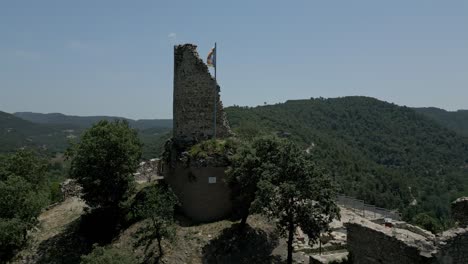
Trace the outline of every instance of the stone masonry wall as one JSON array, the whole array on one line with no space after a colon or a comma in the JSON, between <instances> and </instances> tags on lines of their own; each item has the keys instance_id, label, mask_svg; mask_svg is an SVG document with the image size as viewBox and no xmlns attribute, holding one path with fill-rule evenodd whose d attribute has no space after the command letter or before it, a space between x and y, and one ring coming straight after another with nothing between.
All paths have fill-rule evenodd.
<instances>
[{"instance_id":1,"label":"stone masonry wall","mask_svg":"<svg viewBox=\"0 0 468 264\"><path fill-rule=\"evenodd\" d=\"M427 255L421 254L420 248L418 246L406 243L402 240L394 236L390 235L384 230L386 228L372 223L368 223L364 224L351 222L346 224L347 232L347 246L354 264L379 264L383 263L388 264L393 264L412 263L416 264L431 263L431 257Z\"/></svg>"},{"instance_id":2,"label":"stone masonry wall","mask_svg":"<svg viewBox=\"0 0 468 264\"><path fill-rule=\"evenodd\" d=\"M452 216L455 221L459 223L457 224L462 227L468 227L468 197L461 197L455 201L451 204Z\"/></svg>"},{"instance_id":3,"label":"stone masonry wall","mask_svg":"<svg viewBox=\"0 0 468 264\"><path fill-rule=\"evenodd\" d=\"M194 221L199 222L207 222L219 220L228 216L231 211L230 189L225 182L225 173L226 167L186 167L182 164L178 164L171 172L170 176L164 178L170 185L178 197L184 214ZM210 178L216 180L210 183Z\"/></svg>"},{"instance_id":4,"label":"stone masonry wall","mask_svg":"<svg viewBox=\"0 0 468 264\"><path fill-rule=\"evenodd\" d=\"M175 142L189 144L212 138L214 130L214 113L215 97L217 104L216 118L217 120L216 137L221 138L228 137L231 133L220 98L219 91L219 87L209 71L207 66L199 56L196 50L197 46L191 44L175 45L174 52L174 86L173 117L174 123L173 130Z\"/></svg>"},{"instance_id":5,"label":"stone masonry wall","mask_svg":"<svg viewBox=\"0 0 468 264\"><path fill-rule=\"evenodd\" d=\"M442 234L437 241L437 245L439 249L436 255L436 260L432 263L451 264L464 264L468 263L468 229L459 228L455 228L447 231Z\"/></svg>"},{"instance_id":6,"label":"stone masonry wall","mask_svg":"<svg viewBox=\"0 0 468 264\"><path fill-rule=\"evenodd\" d=\"M372 264L377 263L392 264L413 263L417 264L421 263L434 264L464 264L468 263L468 228L454 228L436 236L425 236L412 232L407 229L393 228L389 228L367 221L354 221L346 224L347 232L347 245L353 264Z\"/></svg>"}]
</instances>

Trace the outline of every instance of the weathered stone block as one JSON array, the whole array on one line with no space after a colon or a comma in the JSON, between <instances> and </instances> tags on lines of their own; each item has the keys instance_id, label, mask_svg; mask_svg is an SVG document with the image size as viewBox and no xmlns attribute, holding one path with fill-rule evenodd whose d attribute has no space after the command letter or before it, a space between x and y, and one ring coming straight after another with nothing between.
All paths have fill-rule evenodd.
<instances>
[{"instance_id":1,"label":"weathered stone block","mask_svg":"<svg viewBox=\"0 0 468 264\"><path fill-rule=\"evenodd\" d=\"M459 223L457 224L462 227L468 227L468 197L461 197L455 201L451 204L452 216L455 221Z\"/></svg>"}]
</instances>

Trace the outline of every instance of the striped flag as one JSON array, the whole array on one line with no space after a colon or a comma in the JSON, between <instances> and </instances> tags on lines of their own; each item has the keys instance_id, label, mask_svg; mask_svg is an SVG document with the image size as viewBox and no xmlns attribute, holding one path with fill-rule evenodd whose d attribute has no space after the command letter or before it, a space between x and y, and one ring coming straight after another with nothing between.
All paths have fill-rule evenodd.
<instances>
[{"instance_id":1,"label":"striped flag","mask_svg":"<svg viewBox=\"0 0 468 264\"><path fill-rule=\"evenodd\" d=\"M216 67L216 48L214 48L216 47L212 48L208 54L207 59L207 65L209 66L217 68Z\"/></svg>"}]
</instances>

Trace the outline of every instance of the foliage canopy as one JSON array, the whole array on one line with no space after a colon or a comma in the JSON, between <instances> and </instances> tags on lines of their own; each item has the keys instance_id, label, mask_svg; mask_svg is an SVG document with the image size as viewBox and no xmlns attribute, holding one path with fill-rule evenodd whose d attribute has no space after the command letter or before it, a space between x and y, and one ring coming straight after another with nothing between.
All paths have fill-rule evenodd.
<instances>
[{"instance_id":1,"label":"foliage canopy","mask_svg":"<svg viewBox=\"0 0 468 264\"><path fill-rule=\"evenodd\" d=\"M138 244L146 244L145 248L148 250L153 240L157 241L159 254L155 257L152 255L155 253L147 254L146 262L151 261L156 262L156 260L161 258L164 253L161 242L165 238L170 240L175 236L174 215L175 206L178 204L178 200L176 196L168 185L162 182L155 185L146 187L137 193L131 206L131 212L133 215L135 220L140 219L147 219L150 221L150 225L143 228L138 232L141 234Z\"/></svg>"},{"instance_id":2,"label":"foliage canopy","mask_svg":"<svg viewBox=\"0 0 468 264\"><path fill-rule=\"evenodd\" d=\"M83 187L83 197L90 207L104 207L114 208L118 207L121 202L125 201L134 190L134 183L133 174L137 169L142 154L141 145L136 131L130 128L126 121L116 121L112 122L104 121L100 121L84 133L80 142L69 149L68 155L71 159L70 175L77 180L79 184Z\"/></svg>"},{"instance_id":3,"label":"foliage canopy","mask_svg":"<svg viewBox=\"0 0 468 264\"><path fill-rule=\"evenodd\" d=\"M404 213L405 219L411 221L417 213L428 213L443 224L448 224L450 218L449 203L458 197L468 195L468 140L408 107L403 107L366 97L344 97L329 99L318 98L307 100L293 100L280 104L255 107L230 107L225 109L231 125L238 135L243 136L238 131L246 124L251 127L247 131L259 131L264 134L278 133L288 135L288 139L308 150L317 164L339 184L341 193L361 199L377 206L399 210Z\"/></svg>"},{"instance_id":4,"label":"foliage canopy","mask_svg":"<svg viewBox=\"0 0 468 264\"><path fill-rule=\"evenodd\" d=\"M48 199L49 193L46 178L46 173L47 163L43 159L38 157L35 153L27 151L21 151L16 153L3 156L0 156L0 259L9 257L12 252L20 247L26 242L27 236L27 231L37 223L37 218L41 211L48 203Z\"/></svg>"}]
</instances>

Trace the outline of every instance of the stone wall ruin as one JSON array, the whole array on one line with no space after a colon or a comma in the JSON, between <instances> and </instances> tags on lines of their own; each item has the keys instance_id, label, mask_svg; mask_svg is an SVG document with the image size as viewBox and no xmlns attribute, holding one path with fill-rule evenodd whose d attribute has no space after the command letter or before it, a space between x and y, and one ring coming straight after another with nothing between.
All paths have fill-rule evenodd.
<instances>
[{"instance_id":1,"label":"stone wall ruin","mask_svg":"<svg viewBox=\"0 0 468 264\"><path fill-rule=\"evenodd\" d=\"M452 216L454 220L458 223L459 226L464 227L468 227L468 197L461 197L453 202L451 205Z\"/></svg>"},{"instance_id":2,"label":"stone wall ruin","mask_svg":"<svg viewBox=\"0 0 468 264\"><path fill-rule=\"evenodd\" d=\"M466 197L456 200L452 205L453 218L459 223L460 227L451 229L435 236L426 231L408 224L394 223L392 227L386 227L370 221L361 219L357 221L350 222L345 224L347 231L347 247L351 255L352 263L361 264L375 264L379 263L392 264L410 263L447 264L464 264L468 263L468 229L466 221L468 218L468 211L465 206L468 201Z\"/></svg>"},{"instance_id":3,"label":"stone wall ruin","mask_svg":"<svg viewBox=\"0 0 468 264\"><path fill-rule=\"evenodd\" d=\"M174 78L173 111L173 127L174 141L177 143L187 144L213 138L214 132L214 106L216 97L216 138L224 138L230 136L231 132L225 115L219 93L220 89L212 75L210 73L208 67L199 56L196 50L197 46L192 44L176 45L174 51Z\"/></svg>"},{"instance_id":4,"label":"stone wall ruin","mask_svg":"<svg viewBox=\"0 0 468 264\"><path fill-rule=\"evenodd\" d=\"M375 264L380 263L397 264L406 263L423 264L430 263L431 257L431 252L435 250L435 247L423 237L414 236L406 237L407 234L399 230L395 230L367 221L351 222L346 224L347 232L347 246L352 258L352 263L361 264Z\"/></svg>"},{"instance_id":5,"label":"stone wall ruin","mask_svg":"<svg viewBox=\"0 0 468 264\"><path fill-rule=\"evenodd\" d=\"M222 139L231 136L230 128L224 112L219 93L219 87L216 81L210 73L208 67L199 56L196 50L197 46L192 44L174 46L174 69L173 138L166 143L163 156L164 162L164 179L172 188L180 200L182 211L195 222L215 221L227 217L231 211L230 190L225 181L226 162L205 162L209 159L201 161L190 156L190 149L196 144L213 138ZM215 104L216 106L216 135L214 135L214 122ZM222 159L210 159L218 161Z\"/></svg>"}]
</instances>

